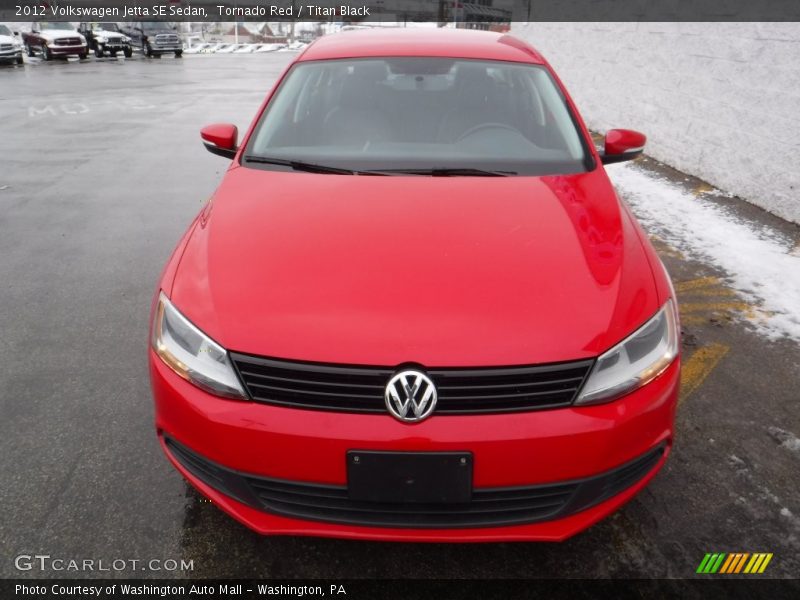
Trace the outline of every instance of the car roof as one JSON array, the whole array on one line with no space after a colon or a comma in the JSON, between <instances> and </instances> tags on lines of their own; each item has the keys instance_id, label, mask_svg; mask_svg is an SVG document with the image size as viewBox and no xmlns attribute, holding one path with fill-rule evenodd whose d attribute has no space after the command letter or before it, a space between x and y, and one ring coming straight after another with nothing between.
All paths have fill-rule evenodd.
<instances>
[{"instance_id":1,"label":"car roof","mask_svg":"<svg viewBox=\"0 0 800 600\"><path fill-rule=\"evenodd\" d=\"M382 56L427 56L494 60L542 64L546 61L535 49L517 38L506 34L484 31L444 28L440 29L416 28L376 28L369 30L347 31L321 37L310 45L297 60L303 61Z\"/></svg>"}]
</instances>

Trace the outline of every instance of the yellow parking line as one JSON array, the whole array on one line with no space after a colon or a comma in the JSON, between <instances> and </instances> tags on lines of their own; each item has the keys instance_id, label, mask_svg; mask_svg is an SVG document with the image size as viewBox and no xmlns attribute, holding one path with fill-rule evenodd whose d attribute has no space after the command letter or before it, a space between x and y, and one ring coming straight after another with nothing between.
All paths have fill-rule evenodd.
<instances>
[{"instance_id":1,"label":"yellow parking line","mask_svg":"<svg viewBox=\"0 0 800 600\"><path fill-rule=\"evenodd\" d=\"M707 322L708 318L705 316L688 316L682 315L680 318L681 325L699 325Z\"/></svg>"},{"instance_id":2,"label":"yellow parking line","mask_svg":"<svg viewBox=\"0 0 800 600\"><path fill-rule=\"evenodd\" d=\"M720 279L714 276L709 276L675 283L674 285L676 292L683 292L700 288L716 286L720 286Z\"/></svg>"},{"instance_id":3,"label":"yellow parking line","mask_svg":"<svg viewBox=\"0 0 800 600\"><path fill-rule=\"evenodd\" d=\"M681 392L679 405L697 389L725 355L729 352L730 347L718 343L714 343L700 348L691 355L688 360L683 362L681 370Z\"/></svg>"},{"instance_id":4,"label":"yellow parking line","mask_svg":"<svg viewBox=\"0 0 800 600\"><path fill-rule=\"evenodd\" d=\"M686 295L693 296L726 297L736 296L736 292L731 289L719 287L720 288L702 288L689 291Z\"/></svg>"},{"instance_id":5,"label":"yellow parking line","mask_svg":"<svg viewBox=\"0 0 800 600\"><path fill-rule=\"evenodd\" d=\"M683 260L685 259L685 255L680 251L670 246L664 241L657 238L651 238L653 244L659 256L665 256L678 259Z\"/></svg>"},{"instance_id":6,"label":"yellow parking line","mask_svg":"<svg viewBox=\"0 0 800 600\"><path fill-rule=\"evenodd\" d=\"M718 312L734 310L747 313L752 311L752 306L746 302L736 301L726 301L722 302L705 302L683 303L679 304L680 312L685 314L700 312Z\"/></svg>"},{"instance_id":7,"label":"yellow parking line","mask_svg":"<svg viewBox=\"0 0 800 600\"><path fill-rule=\"evenodd\" d=\"M716 188L705 182L701 182L693 187L692 191L695 196L703 195L708 193L712 193L716 191Z\"/></svg>"}]
</instances>

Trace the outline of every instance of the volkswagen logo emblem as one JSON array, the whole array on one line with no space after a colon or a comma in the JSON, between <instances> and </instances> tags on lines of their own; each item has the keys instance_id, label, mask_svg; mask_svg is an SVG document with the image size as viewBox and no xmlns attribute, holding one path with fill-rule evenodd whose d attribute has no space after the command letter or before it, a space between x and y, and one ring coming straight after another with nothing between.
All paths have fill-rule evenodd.
<instances>
[{"instance_id":1,"label":"volkswagen logo emblem","mask_svg":"<svg viewBox=\"0 0 800 600\"><path fill-rule=\"evenodd\" d=\"M404 370L394 375L386 385L385 394L385 403L391 415L403 422L410 423L422 421L432 414L437 402L437 392L434 384L428 376L418 370Z\"/></svg>"}]
</instances>

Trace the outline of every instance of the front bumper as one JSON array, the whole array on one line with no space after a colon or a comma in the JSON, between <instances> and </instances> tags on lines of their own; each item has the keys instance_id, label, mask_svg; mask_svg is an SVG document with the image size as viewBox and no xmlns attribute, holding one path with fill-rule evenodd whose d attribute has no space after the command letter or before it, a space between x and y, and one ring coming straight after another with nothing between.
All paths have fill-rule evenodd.
<instances>
[{"instance_id":1,"label":"front bumper","mask_svg":"<svg viewBox=\"0 0 800 600\"><path fill-rule=\"evenodd\" d=\"M76 55L83 54L87 52L87 45L85 44L75 46L68 46L48 45L48 48L52 56L61 56Z\"/></svg>"},{"instance_id":2,"label":"front bumper","mask_svg":"<svg viewBox=\"0 0 800 600\"><path fill-rule=\"evenodd\" d=\"M337 413L286 408L256 403L221 399L205 393L177 376L150 351L150 370L156 409L156 427L167 457L192 485L236 519L262 534L286 534L386 540L445 541L563 540L598 522L630 499L647 484L663 464L671 448L679 375L678 361L649 385L615 402L598 406L475 416L434 416L410 427L386 415ZM563 485L609 473L660 450L626 487L618 487L577 512L513 525L455 527L401 526L370 526L303 518L254 507L251 497L216 480L179 453L181 445L212 464L248 477L286 484L316 484L346 491L346 455L349 450L420 451L470 451L474 458L473 483L475 494L494 489Z\"/></svg>"},{"instance_id":3,"label":"front bumper","mask_svg":"<svg viewBox=\"0 0 800 600\"><path fill-rule=\"evenodd\" d=\"M117 43L113 42L101 43L97 42L97 48L103 51L114 52L123 52L126 50L130 50L131 48L130 44L124 43Z\"/></svg>"},{"instance_id":4,"label":"front bumper","mask_svg":"<svg viewBox=\"0 0 800 600\"><path fill-rule=\"evenodd\" d=\"M173 45L151 45L151 49L152 53L157 54L166 53L170 53L183 50L182 44L175 44Z\"/></svg>"}]
</instances>

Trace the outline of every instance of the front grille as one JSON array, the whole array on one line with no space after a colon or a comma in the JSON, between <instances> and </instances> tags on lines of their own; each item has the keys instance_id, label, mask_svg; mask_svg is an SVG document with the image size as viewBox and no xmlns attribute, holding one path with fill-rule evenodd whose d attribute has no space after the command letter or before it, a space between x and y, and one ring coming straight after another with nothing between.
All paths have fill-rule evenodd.
<instances>
[{"instance_id":1,"label":"front grille","mask_svg":"<svg viewBox=\"0 0 800 600\"><path fill-rule=\"evenodd\" d=\"M158 45L174 45L179 43L179 39L177 35L171 34L158 34L155 38L155 43Z\"/></svg>"},{"instance_id":2,"label":"front grille","mask_svg":"<svg viewBox=\"0 0 800 600\"><path fill-rule=\"evenodd\" d=\"M77 46L82 44L80 38L61 38L55 40L55 45L64 46Z\"/></svg>"},{"instance_id":3,"label":"front grille","mask_svg":"<svg viewBox=\"0 0 800 600\"><path fill-rule=\"evenodd\" d=\"M473 488L471 501L464 503L419 504L415 503L388 503L350 500L347 486L326 485L273 479L236 472L216 464L169 438L164 438L169 451L189 472L208 485L246 504L269 513L304 520L379 527L408 528L500 527L562 518L588 508L624 491L645 477L658 463L666 450L663 444L625 465L591 478L543 485L507 488Z\"/></svg>"},{"instance_id":4,"label":"front grille","mask_svg":"<svg viewBox=\"0 0 800 600\"><path fill-rule=\"evenodd\" d=\"M5 52L12 51L13 49L13 45L11 44L0 44L0 52Z\"/></svg>"},{"instance_id":5,"label":"front grille","mask_svg":"<svg viewBox=\"0 0 800 600\"><path fill-rule=\"evenodd\" d=\"M437 388L438 398L435 414L464 414L524 411L567 406L573 402L594 361L586 360L564 363L530 366L494 368L437 368L425 370ZM308 409L356 412L385 412L384 389L396 369L391 367L346 366L278 360L233 353L232 359L252 399L260 402Z\"/></svg>"}]
</instances>

